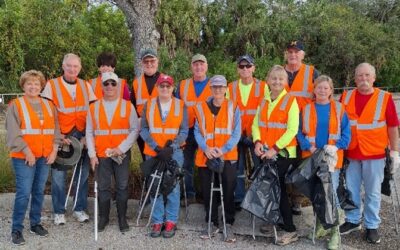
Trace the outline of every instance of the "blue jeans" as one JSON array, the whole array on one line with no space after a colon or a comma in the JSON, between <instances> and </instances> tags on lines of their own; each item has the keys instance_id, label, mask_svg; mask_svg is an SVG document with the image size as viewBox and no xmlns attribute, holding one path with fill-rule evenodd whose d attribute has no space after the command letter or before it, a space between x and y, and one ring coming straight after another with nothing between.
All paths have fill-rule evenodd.
<instances>
[{"instance_id":1,"label":"blue jeans","mask_svg":"<svg viewBox=\"0 0 400 250\"><path fill-rule=\"evenodd\" d=\"M259 157L256 156L254 150L254 144L252 147L248 147L240 143L237 147L238 151L237 177L235 192L235 202L242 202L244 198L246 193L245 184L245 177L246 179L245 171L246 157L246 153L249 149L251 154L252 160L254 165L250 167L255 168L259 163L260 162Z\"/></svg>"},{"instance_id":2,"label":"blue jeans","mask_svg":"<svg viewBox=\"0 0 400 250\"><path fill-rule=\"evenodd\" d=\"M368 229L378 229L381 221L379 216L381 199L381 186L384 176L385 159L367 160L357 160L349 159L350 163L346 171L346 181L348 189L351 191L351 197L357 207L357 208L349 211L345 211L346 217L346 221L352 223L357 224L361 223L361 185L363 182L365 191L364 208L364 226Z\"/></svg>"},{"instance_id":3,"label":"blue jeans","mask_svg":"<svg viewBox=\"0 0 400 250\"><path fill-rule=\"evenodd\" d=\"M81 211L86 210L87 206L88 186L88 181L90 160L88 156L86 151L82 151L84 152L77 166L75 176L73 181L75 190L78 182L80 170L81 172L81 177L77 199L76 206L74 211ZM56 214L65 214L65 208L64 208L66 197L66 179L67 171L61 171L57 169L52 168L51 171L52 179L51 188L53 211Z\"/></svg>"},{"instance_id":4,"label":"blue jeans","mask_svg":"<svg viewBox=\"0 0 400 250\"><path fill-rule=\"evenodd\" d=\"M16 191L13 214L12 221L12 231L22 231L24 227L23 224L30 197L31 197L31 205L29 214L31 227L40 224L41 220L41 213L44 197L44 191L49 171L49 167L46 163L46 158L42 157L37 159L34 166L30 167L25 163L25 159L12 158L12 163L14 170L16 181Z\"/></svg>"},{"instance_id":5,"label":"blue jeans","mask_svg":"<svg viewBox=\"0 0 400 250\"><path fill-rule=\"evenodd\" d=\"M170 222L177 223L179 215L180 203L180 187L179 183L178 183L171 193L166 197L166 201L164 204L164 199L163 195L159 195L156 201L152 217L152 223L155 224L160 224L168 221ZM151 204L153 204L154 200L153 196L151 199Z\"/></svg>"},{"instance_id":6,"label":"blue jeans","mask_svg":"<svg viewBox=\"0 0 400 250\"><path fill-rule=\"evenodd\" d=\"M194 198L196 194L196 191L194 185L194 177L193 179L195 160L195 156L198 146L196 141L194 137L194 128L189 128L188 137L187 137L185 146L183 152L184 158L183 167L185 171L185 175L184 179L185 183L186 191L187 198Z\"/></svg>"}]
</instances>

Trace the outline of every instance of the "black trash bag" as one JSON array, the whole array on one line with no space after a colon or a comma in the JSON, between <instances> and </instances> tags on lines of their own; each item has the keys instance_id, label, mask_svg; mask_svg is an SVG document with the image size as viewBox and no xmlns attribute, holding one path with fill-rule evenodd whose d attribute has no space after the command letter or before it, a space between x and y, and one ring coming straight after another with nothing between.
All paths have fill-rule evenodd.
<instances>
[{"instance_id":1,"label":"black trash bag","mask_svg":"<svg viewBox=\"0 0 400 250\"><path fill-rule=\"evenodd\" d=\"M140 164L140 168L143 173L144 177L147 178L152 173L153 173L159 162L158 158L152 157L150 159L146 160L141 163Z\"/></svg>"},{"instance_id":2,"label":"black trash bag","mask_svg":"<svg viewBox=\"0 0 400 250\"><path fill-rule=\"evenodd\" d=\"M392 192L390 184L391 181L393 181L393 175L392 175L390 170L391 168L391 162L390 151L387 147L386 149L386 155L384 173L384 179L381 185L381 194L388 196L391 196L391 192Z\"/></svg>"},{"instance_id":3,"label":"black trash bag","mask_svg":"<svg viewBox=\"0 0 400 250\"><path fill-rule=\"evenodd\" d=\"M348 165L348 160L344 158L344 163L339 175L339 184L337 189L337 193L340 206L343 210L349 211L357 208L357 207L354 202L351 198L351 192L347 188L345 176L346 169Z\"/></svg>"},{"instance_id":4,"label":"black trash bag","mask_svg":"<svg viewBox=\"0 0 400 250\"><path fill-rule=\"evenodd\" d=\"M173 191L182 175L181 170L181 169L178 165L178 164L175 160L171 160L167 162L164 172L160 188L160 192L164 197L165 198Z\"/></svg>"},{"instance_id":5,"label":"black trash bag","mask_svg":"<svg viewBox=\"0 0 400 250\"><path fill-rule=\"evenodd\" d=\"M283 223L283 221L279 208L281 192L276 161L266 160L261 164L257 167L252 176L253 181L245 196L243 201L241 205L242 208L248 211L257 217L262 219L268 223L275 225L279 223Z\"/></svg>"},{"instance_id":6,"label":"black trash bag","mask_svg":"<svg viewBox=\"0 0 400 250\"><path fill-rule=\"evenodd\" d=\"M305 159L300 165L300 166L287 175L285 182L292 184L296 189L298 191L311 200L315 214L325 229L329 229L338 224L338 216L336 207L336 203L334 198L333 187L328 165L325 156L324 150L320 149L315 151L313 155Z\"/></svg>"}]
</instances>

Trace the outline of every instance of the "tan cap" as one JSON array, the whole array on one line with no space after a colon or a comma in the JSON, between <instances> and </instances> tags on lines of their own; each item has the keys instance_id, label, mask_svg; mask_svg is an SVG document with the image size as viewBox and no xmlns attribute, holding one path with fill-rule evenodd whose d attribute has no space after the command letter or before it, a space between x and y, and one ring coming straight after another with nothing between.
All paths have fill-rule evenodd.
<instances>
[{"instance_id":1,"label":"tan cap","mask_svg":"<svg viewBox=\"0 0 400 250\"><path fill-rule=\"evenodd\" d=\"M192 63L199 61L201 61L207 63L207 60L205 56L201 54L197 54L193 56L191 62Z\"/></svg>"}]
</instances>

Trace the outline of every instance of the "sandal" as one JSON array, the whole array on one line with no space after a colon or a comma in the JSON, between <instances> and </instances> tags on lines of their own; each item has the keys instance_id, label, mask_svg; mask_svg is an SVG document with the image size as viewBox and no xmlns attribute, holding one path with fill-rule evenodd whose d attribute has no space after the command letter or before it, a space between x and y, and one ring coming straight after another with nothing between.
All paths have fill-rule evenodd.
<instances>
[{"instance_id":1,"label":"sandal","mask_svg":"<svg viewBox=\"0 0 400 250\"><path fill-rule=\"evenodd\" d=\"M299 239L298 236L299 235L295 232L289 232L291 233L286 233L282 235L282 236L278 238L276 243L277 245L284 246L296 241Z\"/></svg>"}]
</instances>

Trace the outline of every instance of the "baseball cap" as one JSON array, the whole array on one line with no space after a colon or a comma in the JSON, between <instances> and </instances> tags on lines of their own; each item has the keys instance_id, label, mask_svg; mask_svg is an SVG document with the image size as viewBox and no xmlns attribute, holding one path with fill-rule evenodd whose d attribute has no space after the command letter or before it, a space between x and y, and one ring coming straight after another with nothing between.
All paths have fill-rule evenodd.
<instances>
[{"instance_id":1,"label":"baseball cap","mask_svg":"<svg viewBox=\"0 0 400 250\"><path fill-rule=\"evenodd\" d=\"M213 76L210 80L210 86L227 86L227 81L225 77L221 75L217 75Z\"/></svg>"},{"instance_id":2,"label":"baseball cap","mask_svg":"<svg viewBox=\"0 0 400 250\"><path fill-rule=\"evenodd\" d=\"M160 74L160 75L157 80L156 83L156 84L167 83L172 86L174 85L174 81L172 77L168 75L164 74Z\"/></svg>"},{"instance_id":3,"label":"baseball cap","mask_svg":"<svg viewBox=\"0 0 400 250\"><path fill-rule=\"evenodd\" d=\"M302 42L298 40L294 40L292 41L287 45L286 49L294 48L298 50L304 50L304 46Z\"/></svg>"},{"instance_id":4,"label":"baseball cap","mask_svg":"<svg viewBox=\"0 0 400 250\"><path fill-rule=\"evenodd\" d=\"M143 49L140 54L140 56L141 60L142 60L147 57L157 58L158 57L157 54L156 50L155 50L151 48L146 48L148 49Z\"/></svg>"},{"instance_id":5,"label":"baseball cap","mask_svg":"<svg viewBox=\"0 0 400 250\"><path fill-rule=\"evenodd\" d=\"M112 81L118 82L118 77L115 73L111 72L106 72L101 74L102 79L102 83L106 82L108 80L114 80Z\"/></svg>"},{"instance_id":6,"label":"baseball cap","mask_svg":"<svg viewBox=\"0 0 400 250\"><path fill-rule=\"evenodd\" d=\"M201 61L207 63L207 60L205 56L201 54L197 54L193 56L191 62L192 63L199 61Z\"/></svg>"},{"instance_id":7,"label":"baseball cap","mask_svg":"<svg viewBox=\"0 0 400 250\"><path fill-rule=\"evenodd\" d=\"M249 64L254 65L254 58L251 56L247 54L246 55L240 56L237 60L237 64L241 64L239 63L244 60L248 62Z\"/></svg>"}]
</instances>

